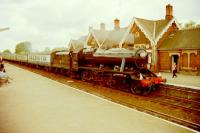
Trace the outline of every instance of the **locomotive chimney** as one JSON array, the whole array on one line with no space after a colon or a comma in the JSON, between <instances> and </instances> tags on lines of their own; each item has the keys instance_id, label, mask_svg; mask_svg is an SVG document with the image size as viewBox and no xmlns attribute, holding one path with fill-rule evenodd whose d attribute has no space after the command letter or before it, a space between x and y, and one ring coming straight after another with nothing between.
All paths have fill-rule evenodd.
<instances>
[{"instance_id":1,"label":"locomotive chimney","mask_svg":"<svg viewBox=\"0 0 200 133\"><path fill-rule=\"evenodd\" d=\"M120 28L120 20L116 18L114 21L114 29L117 30Z\"/></svg>"},{"instance_id":2,"label":"locomotive chimney","mask_svg":"<svg viewBox=\"0 0 200 133\"><path fill-rule=\"evenodd\" d=\"M105 30L105 25L106 24L102 23L100 25L100 30Z\"/></svg>"},{"instance_id":3,"label":"locomotive chimney","mask_svg":"<svg viewBox=\"0 0 200 133\"><path fill-rule=\"evenodd\" d=\"M169 20L173 18L173 6L169 4L167 5L166 6L166 14L165 19L168 19Z\"/></svg>"}]
</instances>

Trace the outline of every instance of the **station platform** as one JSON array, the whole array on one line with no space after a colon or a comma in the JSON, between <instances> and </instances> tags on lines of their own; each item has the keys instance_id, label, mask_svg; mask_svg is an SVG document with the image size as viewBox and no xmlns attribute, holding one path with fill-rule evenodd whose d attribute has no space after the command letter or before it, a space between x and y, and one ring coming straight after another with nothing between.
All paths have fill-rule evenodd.
<instances>
[{"instance_id":1,"label":"station platform","mask_svg":"<svg viewBox=\"0 0 200 133\"><path fill-rule=\"evenodd\" d=\"M161 76L167 79L167 82L165 83L172 85L178 86L187 87L195 89L199 89L200 91L200 76L186 75L177 73L176 75L178 76L173 78L172 77L173 74L171 73L165 73L161 72Z\"/></svg>"},{"instance_id":2,"label":"station platform","mask_svg":"<svg viewBox=\"0 0 200 133\"><path fill-rule=\"evenodd\" d=\"M6 69L10 79L10 83L1 87L0 90L0 133L194 133L195 131L186 127L152 116L143 112L138 111L112 102L87 93L57 82L20 68L7 64L6 65Z\"/></svg>"}]
</instances>

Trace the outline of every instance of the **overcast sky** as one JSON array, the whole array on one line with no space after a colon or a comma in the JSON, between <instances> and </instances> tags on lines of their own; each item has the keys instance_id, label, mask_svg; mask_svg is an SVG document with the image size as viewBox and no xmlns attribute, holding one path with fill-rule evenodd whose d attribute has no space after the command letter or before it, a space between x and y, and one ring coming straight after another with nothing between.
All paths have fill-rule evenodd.
<instances>
[{"instance_id":1,"label":"overcast sky","mask_svg":"<svg viewBox=\"0 0 200 133\"><path fill-rule=\"evenodd\" d=\"M131 21L133 17L136 17L148 19L164 19L165 15L165 6L170 3L173 7L173 15L177 18L178 22L183 23L187 22L191 20L197 23L200 23L200 0L0 0L0 29L5 27L9 27L11 29L6 31L0 32L0 51L7 49L9 49L13 52L17 43L24 41L31 41L33 49L42 50L46 47L52 48L59 47L66 47L69 42L71 38L76 39L81 36L87 35L89 26L93 26L95 28L99 28L99 24L102 22L106 24L106 29L113 29L113 20L116 18L120 19L121 25L122 27L127 26Z\"/></svg>"}]
</instances>

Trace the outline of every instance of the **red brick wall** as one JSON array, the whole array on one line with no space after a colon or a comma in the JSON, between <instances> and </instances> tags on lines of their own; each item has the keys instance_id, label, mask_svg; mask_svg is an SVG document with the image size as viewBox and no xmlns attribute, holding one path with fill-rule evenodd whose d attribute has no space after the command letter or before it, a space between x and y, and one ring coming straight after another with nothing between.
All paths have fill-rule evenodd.
<instances>
[{"instance_id":1,"label":"red brick wall","mask_svg":"<svg viewBox=\"0 0 200 133\"><path fill-rule=\"evenodd\" d=\"M196 55L193 53L191 53L190 56L190 67L194 68L197 67L197 55Z\"/></svg>"},{"instance_id":2,"label":"red brick wall","mask_svg":"<svg viewBox=\"0 0 200 133\"><path fill-rule=\"evenodd\" d=\"M180 67L188 67L188 57L187 53L185 53L181 55L182 57L182 66Z\"/></svg>"},{"instance_id":3,"label":"red brick wall","mask_svg":"<svg viewBox=\"0 0 200 133\"><path fill-rule=\"evenodd\" d=\"M199 72L200 70L200 50L198 50L196 60L197 58L196 62L197 60L196 64L197 62L197 68Z\"/></svg>"}]
</instances>

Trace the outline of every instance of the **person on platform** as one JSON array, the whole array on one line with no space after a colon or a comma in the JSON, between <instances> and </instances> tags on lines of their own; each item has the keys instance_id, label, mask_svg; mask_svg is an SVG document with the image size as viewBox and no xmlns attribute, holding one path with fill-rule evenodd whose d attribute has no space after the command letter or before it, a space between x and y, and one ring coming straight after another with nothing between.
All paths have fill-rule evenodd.
<instances>
[{"instance_id":1,"label":"person on platform","mask_svg":"<svg viewBox=\"0 0 200 133\"><path fill-rule=\"evenodd\" d=\"M176 63L174 63L172 67L172 70L173 74L172 78L177 77L176 72L177 74L177 70Z\"/></svg>"},{"instance_id":2,"label":"person on platform","mask_svg":"<svg viewBox=\"0 0 200 133\"><path fill-rule=\"evenodd\" d=\"M0 63L0 70L1 72L5 72L4 64L2 63Z\"/></svg>"},{"instance_id":3,"label":"person on platform","mask_svg":"<svg viewBox=\"0 0 200 133\"><path fill-rule=\"evenodd\" d=\"M0 55L0 63L4 62L3 61L2 55Z\"/></svg>"}]
</instances>

